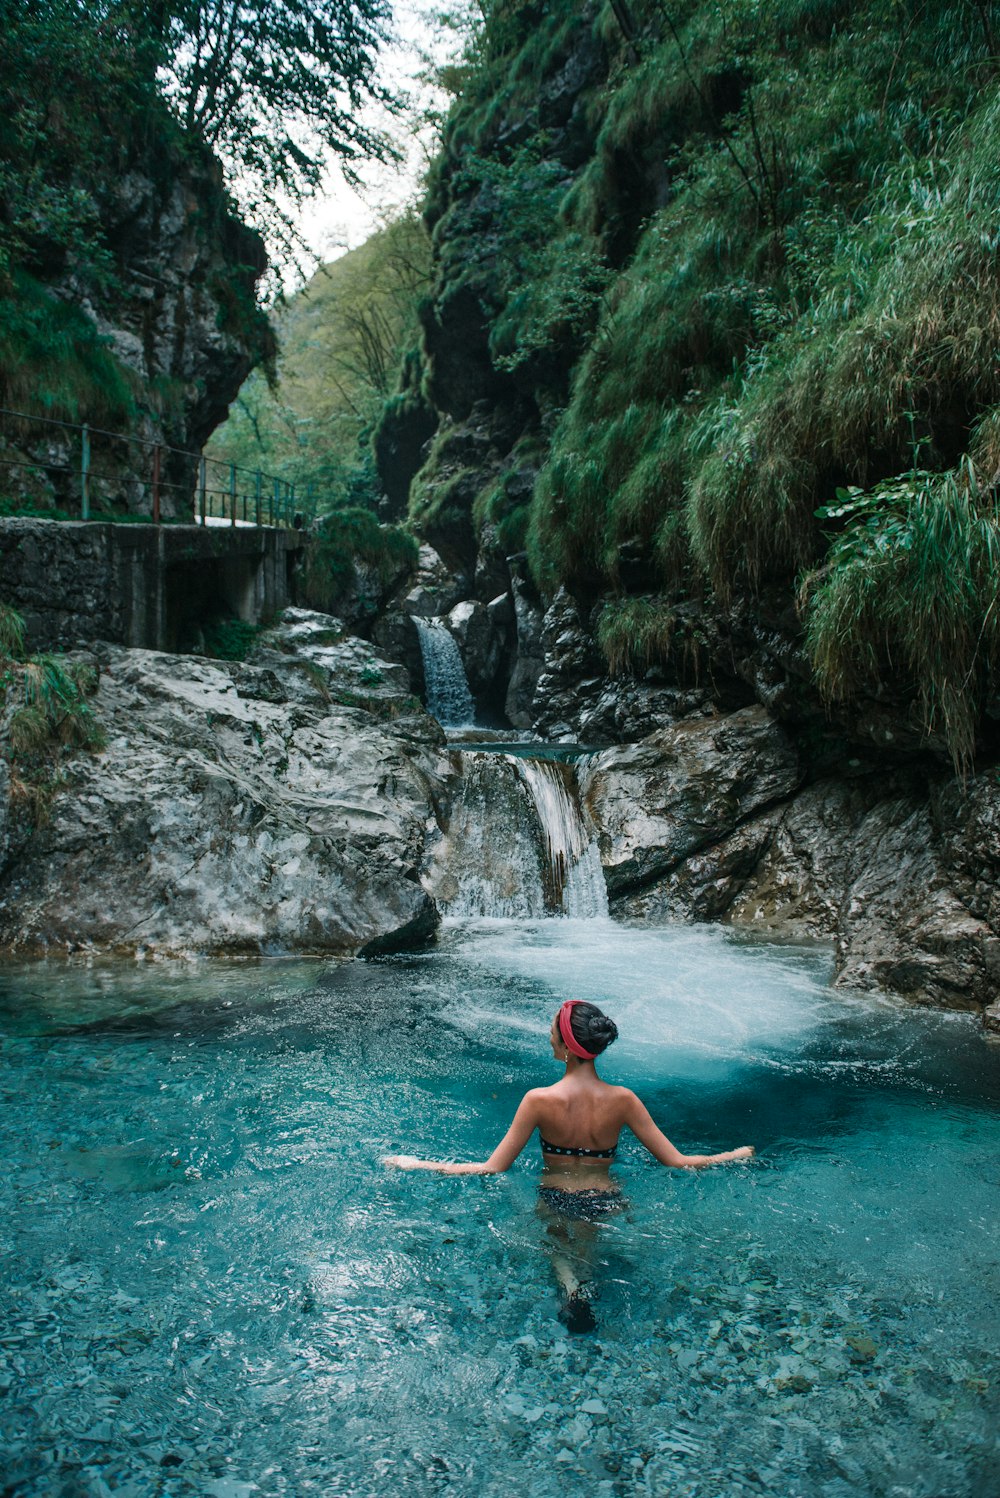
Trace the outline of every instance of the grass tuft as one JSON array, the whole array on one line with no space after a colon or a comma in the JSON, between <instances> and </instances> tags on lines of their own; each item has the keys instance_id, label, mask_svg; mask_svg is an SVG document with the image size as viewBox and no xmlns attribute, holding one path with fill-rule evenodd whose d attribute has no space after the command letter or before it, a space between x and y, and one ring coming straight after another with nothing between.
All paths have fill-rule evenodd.
<instances>
[{"instance_id":1,"label":"grass tuft","mask_svg":"<svg viewBox=\"0 0 1000 1498\"><path fill-rule=\"evenodd\" d=\"M832 545L825 566L805 579L800 594L807 621L807 644L821 689L833 701L891 688L915 695L926 737L944 741L957 771L963 774L972 763L982 705L1000 661L1000 616L996 578L1000 575L1000 511L995 496L983 490L969 461L945 475L916 470L864 493L852 491L846 498L850 523Z\"/></svg>"},{"instance_id":2,"label":"grass tuft","mask_svg":"<svg viewBox=\"0 0 1000 1498\"><path fill-rule=\"evenodd\" d=\"M641 676L651 667L664 665L668 660L677 622L676 613L660 598L634 597L606 602L599 615L596 630L598 643L612 676Z\"/></svg>"}]
</instances>

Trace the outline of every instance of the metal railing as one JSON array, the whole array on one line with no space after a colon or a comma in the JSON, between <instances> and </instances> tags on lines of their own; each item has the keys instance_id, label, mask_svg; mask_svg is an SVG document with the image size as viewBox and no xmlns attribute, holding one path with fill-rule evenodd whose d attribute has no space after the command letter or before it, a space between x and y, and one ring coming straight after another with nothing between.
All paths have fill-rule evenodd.
<instances>
[{"instance_id":1,"label":"metal railing","mask_svg":"<svg viewBox=\"0 0 1000 1498\"><path fill-rule=\"evenodd\" d=\"M68 501L84 521L94 518L93 500L103 498L108 505L121 498L123 489L149 495L151 523L162 524L162 501L168 495L184 496L179 508L192 510L195 521L277 527L300 526L314 519L319 500L308 482L304 494L296 492L296 484L275 475L128 434L0 407L0 436L13 437L23 446L43 439L3 430L8 420L32 427L56 428L76 435L78 459L68 461L61 453L57 459L19 458L0 448L0 469L34 473L47 479L57 500ZM114 444L143 451L141 460L129 459L126 473L102 471L100 460L113 454ZM125 518L108 510L99 513L101 519ZM94 462L94 438L98 446L98 464Z\"/></svg>"}]
</instances>

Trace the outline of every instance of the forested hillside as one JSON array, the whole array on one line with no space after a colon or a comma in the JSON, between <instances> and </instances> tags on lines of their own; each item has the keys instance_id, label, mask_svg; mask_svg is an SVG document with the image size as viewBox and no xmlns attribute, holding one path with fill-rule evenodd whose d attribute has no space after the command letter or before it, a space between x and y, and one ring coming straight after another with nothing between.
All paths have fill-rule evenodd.
<instances>
[{"instance_id":1,"label":"forested hillside","mask_svg":"<svg viewBox=\"0 0 1000 1498\"><path fill-rule=\"evenodd\" d=\"M428 194L437 279L422 311L420 391L440 415L430 453L400 430L412 525L446 554L466 561L525 550L543 603L566 587L613 672L709 680L722 700L749 693L794 716L810 713L818 692L850 730L881 743L928 744L966 765L989 723L1000 639L996 586L1000 544L995 485L1000 471L1000 111L997 10L990 4L820 0L575 4L496 0L471 45Z\"/></svg>"},{"instance_id":2,"label":"forested hillside","mask_svg":"<svg viewBox=\"0 0 1000 1498\"><path fill-rule=\"evenodd\" d=\"M422 221L414 214L399 217L357 249L324 266L273 314L278 350L273 379L260 369L244 383L227 422L215 433L208 451L220 460L282 473L295 483L301 499L309 491L321 511L345 504L373 503L379 498L371 444L373 428L395 386L402 357L418 340L417 303L430 285L430 244Z\"/></svg>"}]
</instances>

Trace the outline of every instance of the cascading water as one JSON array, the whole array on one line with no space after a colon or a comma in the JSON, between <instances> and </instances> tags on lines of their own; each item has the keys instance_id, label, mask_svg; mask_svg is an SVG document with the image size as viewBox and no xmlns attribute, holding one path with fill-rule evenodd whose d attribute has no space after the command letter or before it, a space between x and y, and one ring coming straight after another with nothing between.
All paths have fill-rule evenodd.
<instances>
[{"instance_id":1,"label":"cascading water","mask_svg":"<svg viewBox=\"0 0 1000 1498\"><path fill-rule=\"evenodd\" d=\"M569 916L579 918L607 917L609 912L607 891L597 843L586 828L574 792L573 772L570 766L553 760L519 759L515 761L517 771L533 798L544 840L551 907Z\"/></svg>"},{"instance_id":2,"label":"cascading water","mask_svg":"<svg viewBox=\"0 0 1000 1498\"><path fill-rule=\"evenodd\" d=\"M491 917L530 921L546 915L538 819L535 806L510 756L492 753L456 752L452 758L461 775L461 792L453 804L447 832L437 848L425 882L446 915L463 918Z\"/></svg>"},{"instance_id":3,"label":"cascading water","mask_svg":"<svg viewBox=\"0 0 1000 1498\"><path fill-rule=\"evenodd\" d=\"M444 727L466 727L474 724L475 708L457 643L445 625L438 619L412 616L419 637L425 680L426 708Z\"/></svg>"},{"instance_id":4,"label":"cascading water","mask_svg":"<svg viewBox=\"0 0 1000 1498\"><path fill-rule=\"evenodd\" d=\"M586 828L576 799L572 768L553 760L531 759L496 753L464 752L454 756L462 778L462 790L452 812L447 834L437 849L426 884L447 916L533 919L556 913L581 919L608 917L608 900L597 844Z\"/></svg>"}]
</instances>

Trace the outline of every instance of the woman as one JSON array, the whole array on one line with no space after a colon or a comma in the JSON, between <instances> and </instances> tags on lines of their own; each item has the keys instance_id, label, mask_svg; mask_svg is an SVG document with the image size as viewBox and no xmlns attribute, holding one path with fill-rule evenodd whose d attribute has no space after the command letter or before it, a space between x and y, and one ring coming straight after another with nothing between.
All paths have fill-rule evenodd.
<instances>
[{"instance_id":1,"label":"woman","mask_svg":"<svg viewBox=\"0 0 1000 1498\"><path fill-rule=\"evenodd\" d=\"M384 1163L402 1169L425 1169L453 1175L480 1175L506 1172L538 1128L544 1163L539 1195L546 1210L563 1220L550 1225L556 1237L593 1239L593 1229L568 1232L566 1222L591 1224L621 1207L623 1197L609 1175L622 1127L627 1127L660 1163L671 1167L694 1168L749 1158L755 1153L751 1145L712 1155L687 1155L678 1150L657 1127L644 1105L629 1089L607 1084L596 1075L595 1060L617 1037L617 1025L593 1004L573 999L563 1003L551 1026L550 1037L554 1057L565 1062L565 1074L557 1083L525 1093L507 1134L485 1162L456 1163L421 1160L411 1156L386 1156ZM553 1264L568 1301L561 1314L573 1330L590 1330L595 1322L581 1294L580 1280L562 1260Z\"/></svg>"}]
</instances>

